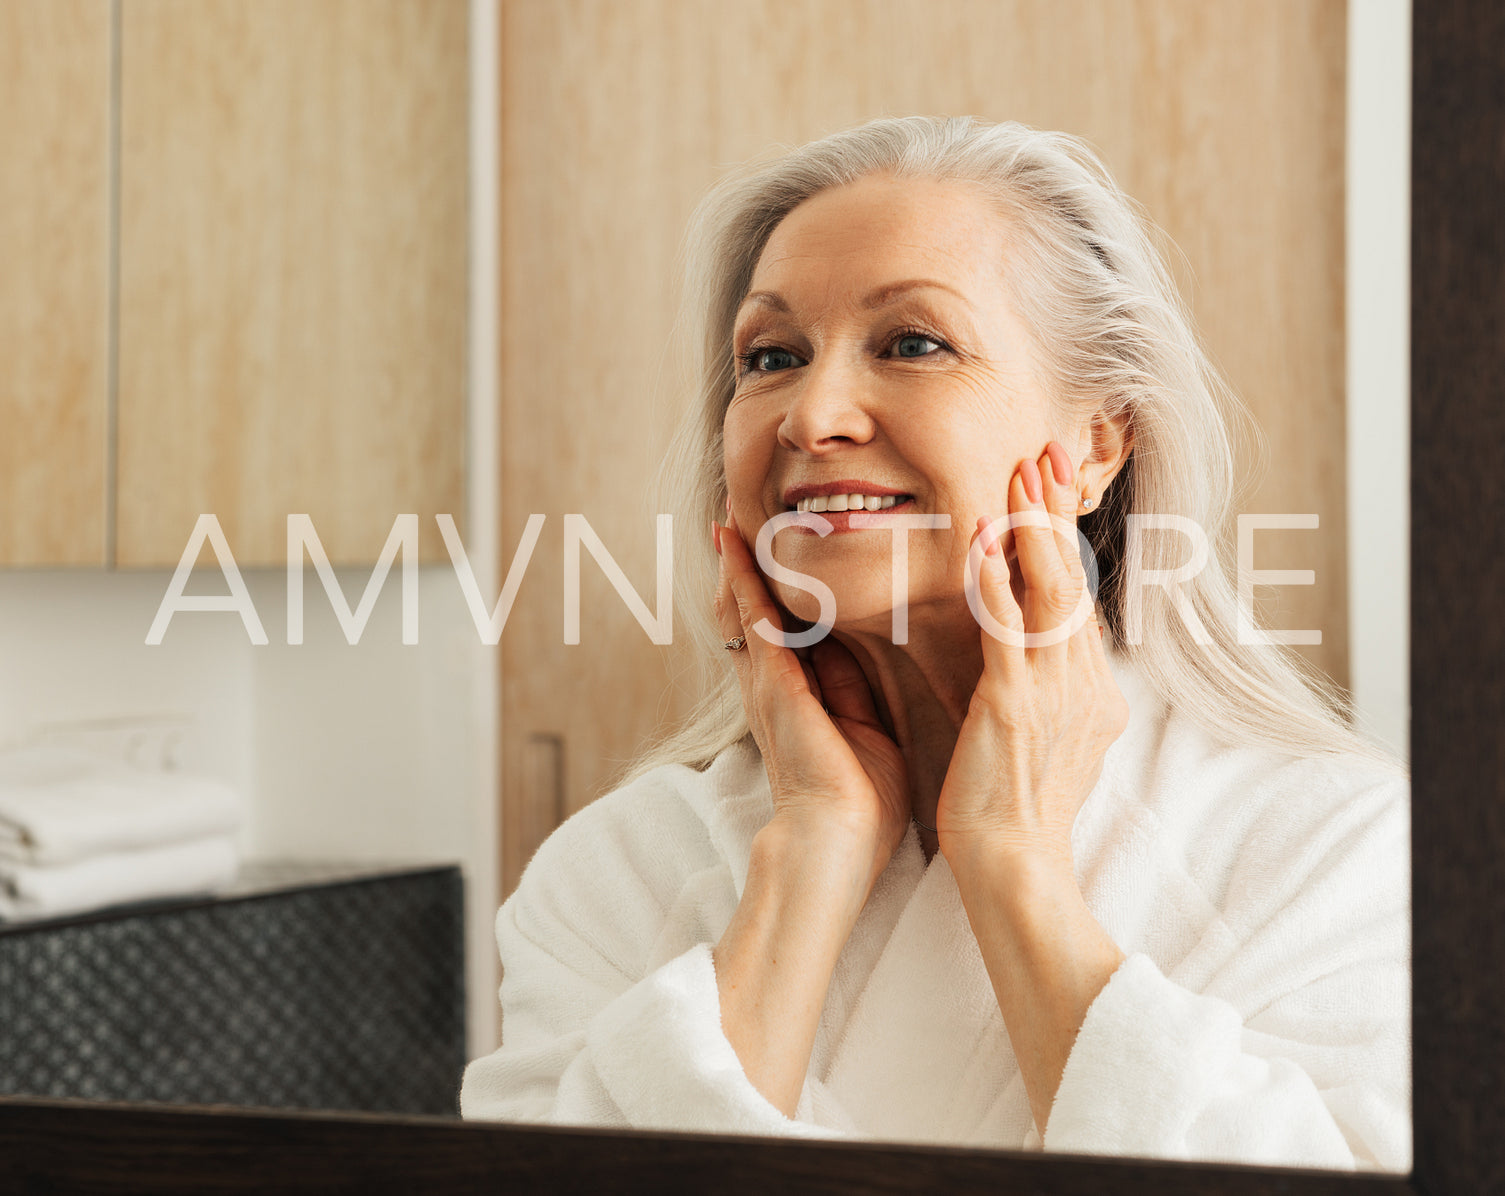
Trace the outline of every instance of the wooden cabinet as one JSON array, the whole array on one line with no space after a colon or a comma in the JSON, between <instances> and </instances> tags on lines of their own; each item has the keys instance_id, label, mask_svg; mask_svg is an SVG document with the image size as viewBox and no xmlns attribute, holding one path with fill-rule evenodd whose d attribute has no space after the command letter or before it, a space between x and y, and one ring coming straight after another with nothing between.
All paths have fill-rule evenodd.
<instances>
[{"instance_id":1,"label":"wooden cabinet","mask_svg":"<svg viewBox=\"0 0 1505 1196\"><path fill-rule=\"evenodd\" d=\"M109 348L109 157L111 38L109 6L101 0L0 0L0 565L102 565L106 559L107 396Z\"/></svg>"},{"instance_id":2,"label":"wooden cabinet","mask_svg":"<svg viewBox=\"0 0 1505 1196\"><path fill-rule=\"evenodd\" d=\"M18 241L32 256L0 278L0 358L9 363L22 345L22 369L6 365L2 494L11 499L0 539L0 563L175 566L200 513L215 513L241 566L284 563L287 514L309 513L334 564L374 561L398 513L419 514L425 560L448 560L433 515L463 516L467 311L468 5L458 0L121 0L115 25L106 1L0 0L0 48L3 70L1 123L39 164L20 173L10 161L3 184L27 217L0 217L0 257ZM26 44L37 26L60 44L49 67ZM52 309L64 316L51 344L30 331ZM67 23L87 29L88 52L71 45ZM28 106L56 127L35 128Z\"/></svg>"},{"instance_id":3,"label":"wooden cabinet","mask_svg":"<svg viewBox=\"0 0 1505 1196\"><path fill-rule=\"evenodd\" d=\"M1340 684L1347 681L1344 437L1343 234L1345 7L1342 0L1142 0L899 0L883 5L821 0L798 5L502 0L501 414L502 559L507 561L531 513L584 512L642 595L651 595L654 565L653 513L643 496L686 388L669 349L675 314L675 251L694 203L725 166L883 114L971 114L1067 131L1092 140L1122 183L1185 252L1175 266L1205 339L1266 433L1266 469L1248 452L1242 466L1260 484L1238 500L1242 512L1319 513L1322 531L1261 534L1255 567L1315 569L1318 585L1278 590L1281 608L1266 626L1323 629L1322 646L1302 651ZM656 648L588 561L583 601L592 615L577 647L562 643L557 532L545 532L502 644L504 887L509 892L542 833L600 793L651 732L686 712L689 696L669 683L687 672L686 645ZM707 529L675 528L679 555Z\"/></svg>"},{"instance_id":4,"label":"wooden cabinet","mask_svg":"<svg viewBox=\"0 0 1505 1196\"><path fill-rule=\"evenodd\" d=\"M459 0L124 0L121 26L120 323L117 564L175 565L199 512L216 512L240 563L283 563L286 514L307 512L335 563L375 559L398 513L417 512L431 559L447 560L433 515L462 516L467 275L467 4Z\"/></svg>"}]
</instances>

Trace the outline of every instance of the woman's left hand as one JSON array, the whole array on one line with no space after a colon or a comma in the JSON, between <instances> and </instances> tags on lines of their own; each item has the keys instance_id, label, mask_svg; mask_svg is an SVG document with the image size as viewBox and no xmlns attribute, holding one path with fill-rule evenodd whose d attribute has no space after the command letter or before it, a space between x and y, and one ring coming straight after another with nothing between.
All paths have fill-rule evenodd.
<instances>
[{"instance_id":1,"label":"woman's left hand","mask_svg":"<svg viewBox=\"0 0 1505 1196\"><path fill-rule=\"evenodd\" d=\"M987 536L976 578L983 604L994 619L1013 632L1010 643L982 630L984 667L963 723L938 802L936 825L940 849L952 864L1025 857L1071 868L1071 831L1077 814L1100 774L1104 752L1127 726L1128 707L1109 670L1097 621L1088 608L1086 620L1069 636L1064 633L1081 615L1085 582L1075 536L1076 493L1070 459L1060 444L1052 442L1038 460L1024 460L1009 483L1010 513L1035 513L1038 524L1016 524L1011 534L1018 553L1012 583L1000 536ZM973 537L982 536L989 519L983 516ZM1054 517L1054 528L1041 517Z\"/></svg>"}]
</instances>

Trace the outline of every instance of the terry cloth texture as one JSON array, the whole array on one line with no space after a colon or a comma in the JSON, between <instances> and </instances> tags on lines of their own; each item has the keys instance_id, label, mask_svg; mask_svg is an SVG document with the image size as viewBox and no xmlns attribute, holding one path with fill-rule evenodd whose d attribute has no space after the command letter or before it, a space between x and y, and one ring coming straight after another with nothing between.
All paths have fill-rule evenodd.
<instances>
[{"instance_id":1,"label":"terry cloth texture","mask_svg":"<svg viewBox=\"0 0 1505 1196\"><path fill-rule=\"evenodd\" d=\"M750 740L727 751L703 773L676 766L658 769L578 812L543 845L496 921L502 965L502 1047L466 1069L460 1103L466 1118L725 1133L819 1136L1304 1166L1409 1171L1411 1159L1409 999L1409 785L1402 775L1359 759L1309 760L1218 744L1162 704L1120 659L1113 668L1132 712L1073 828L1074 866L1089 909L1128 957L1087 1011L1041 1140L989 979L944 856L927 863L913 827L877 883L835 968L795 1118L785 1117L751 1085L722 1031L711 949L731 919L745 882L752 838L773 814L765 771Z\"/></svg>"}]
</instances>

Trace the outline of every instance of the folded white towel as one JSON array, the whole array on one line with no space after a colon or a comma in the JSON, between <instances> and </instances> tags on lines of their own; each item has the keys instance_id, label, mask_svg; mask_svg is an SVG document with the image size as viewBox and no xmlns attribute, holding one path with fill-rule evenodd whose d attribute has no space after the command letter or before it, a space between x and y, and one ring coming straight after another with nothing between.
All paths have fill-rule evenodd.
<instances>
[{"instance_id":1,"label":"folded white towel","mask_svg":"<svg viewBox=\"0 0 1505 1196\"><path fill-rule=\"evenodd\" d=\"M0 861L26 865L63 865L113 851L131 850L232 833L242 824L242 804L232 787L211 778L145 770L75 750L39 747L0 755Z\"/></svg>"},{"instance_id":2,"label":"folded white towel","mask_svg":"<svg viewBox=\"0 0 1505 1196\"><path fill-rule=\"evenodd\" d=\"M233 881L238 870L239 856L233 839L225 834L157 847L109 853L61 866L33 866L0 860L0 920L21 920L70 914L127 902L215 891Z\"/></svg>"}]
</instances>

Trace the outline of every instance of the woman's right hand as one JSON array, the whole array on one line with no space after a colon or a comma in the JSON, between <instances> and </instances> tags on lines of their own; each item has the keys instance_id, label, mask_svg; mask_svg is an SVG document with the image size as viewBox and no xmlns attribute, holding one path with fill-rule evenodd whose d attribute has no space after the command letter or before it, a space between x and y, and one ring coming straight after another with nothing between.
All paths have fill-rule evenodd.
<instances>
[{"instance_id":1,"label":"woman's right hand","mask_svg":"<svg viewBox=\"0 0 1505 1196\"><path fill-rule=\"evenodd\" d=\"M837 961L875 882L903 837L910 815L904 757L881 723L865 675L849 650L828 637L801 656L751 630L764 618L780 629L784 624L749 550L729 515L727 527L712 525L722 565L714 608L724 640L745 637L745 645L731 652L751 732L760 750L771 788L775 816L754 837L739 906L713 951L723 1030L753 1086L786 1115L793 1116L804 1084L820 1017Z\"/></svg>"},{"instance_id":2,"label":"woman's right hand","mask_svg":"<svg viewBox=\"0 0 1505 1196\"><path fill-rule=\"evenodd\" d=\"M729 512L727 526L713 525L721 565L714 610L723 638L745 637L745 646L730 653L737 672L748 722L769 778L777 821L793 828L801 839L817 842L836 835L847 848L857 845L872 852L871 885L901 841L911 817L906 764L900 748L882 725L867 678L851 652L830 635L803 653L768 641L752 629L763 619L779 629L784 625L751 552Z\"/></svg>"}]
</instances>

